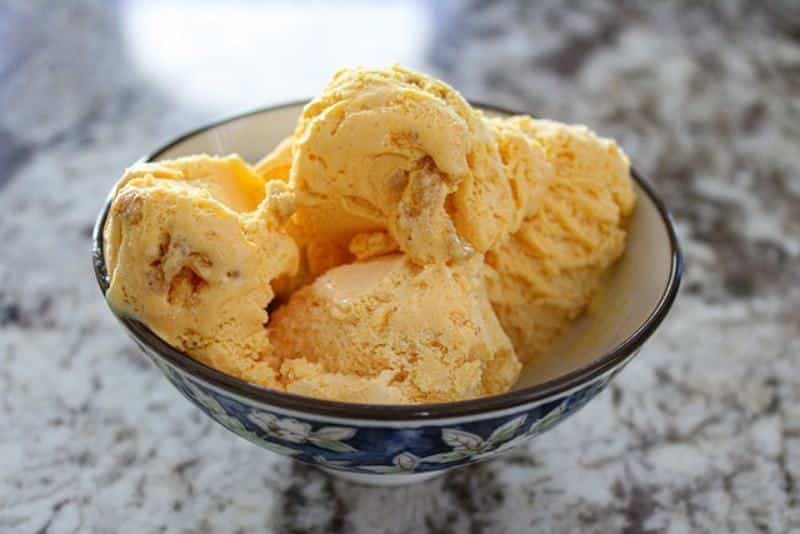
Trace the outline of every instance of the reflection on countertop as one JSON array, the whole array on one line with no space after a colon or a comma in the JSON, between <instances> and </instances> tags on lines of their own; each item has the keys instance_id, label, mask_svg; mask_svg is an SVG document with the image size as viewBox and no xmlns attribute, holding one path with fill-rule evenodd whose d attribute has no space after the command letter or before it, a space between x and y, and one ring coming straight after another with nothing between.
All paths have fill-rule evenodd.
<instances>
[{"instance_id":1,"label":"reflection on countertop","mask_svg":"<svg viewBox=\"0 0 800 534\"><path fill-rule=\"evenodd\" d=\"M800 498L800 378L795 359L800 350L800 129L800 12L792 1L641 4L595 1L570 10L560 2L358 1L342 2L74 2L44 3L16 0L0 5L0 240L0 404L7 430L0 435L0 531L253 530L308 532L447 532L733 530L791 531L800 527L796 512ZM622 142L638 168L662 192L675 215L689 266L681 295L665 325L609 390L569 422L506 458L459 471L417 487L380 491L332 481L317 471L290 463L225 433L178 396L123 335L98 295L88 260L91 225L113 180L142 154L190 127L249 108L314 94L334 69L349 64L384 64L394 61L425 69L452 82L469 97L567 121L580 121Z\"/></svg>"}]
</instances>

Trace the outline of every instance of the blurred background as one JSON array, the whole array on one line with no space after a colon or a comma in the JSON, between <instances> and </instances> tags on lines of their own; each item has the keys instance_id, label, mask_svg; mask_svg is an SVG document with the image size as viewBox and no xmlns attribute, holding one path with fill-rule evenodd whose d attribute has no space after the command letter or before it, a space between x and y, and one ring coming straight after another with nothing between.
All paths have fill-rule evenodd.
<instances>
[{"instance_id":1,"label":"blurred background","mask_svg":"<svg viewBox=\"0 0 800 534\"><path fill-rule=\"evenodd\" d=\"M420 1L84 1L56 2L0 1L0 327L0 531L196 531L262 529L293 532L449 532L733 530L787 531L799 527L800 485L800 155L800 4L791 0L703 2ZM358 65L381 66L395 61L449 81L468 98L563 121L585 123L603 135L617 138L642 174L651 178L676 218L688 266L679 302L658 334L611 388L570 422L511 456L419 486L389 491L355 487L278 458L225 433L178 396L116 326L96 287L89 260L91 226L111 185L132 162L185 130L249 109L315 95L338 67Z\"/></svg>"}]
</instances>

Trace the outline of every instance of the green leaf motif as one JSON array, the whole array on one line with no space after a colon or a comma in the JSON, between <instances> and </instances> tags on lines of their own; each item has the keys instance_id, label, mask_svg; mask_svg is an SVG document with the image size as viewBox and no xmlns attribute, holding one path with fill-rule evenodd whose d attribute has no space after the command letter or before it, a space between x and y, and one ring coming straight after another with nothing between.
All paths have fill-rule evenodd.
<instances>
[{"instance_id":1,"label":"green leaf motif","mask_svg":"<svg viewBox=\"0 0 800 534\"><path fill-rule=\"evenodd\" d=\"M294 456L299 454L303 451L298 450L268 441L262 438L255 433L245 429L243 425L237 421L238 425L229 420L227 428L234 433L256 445L281 455Z\"/></svg>"},{"instance_id":2,"label":"green leaf motif","mask_svg":"<svg viewBox=\"0 0 800 534\"><path fill-rule=\"evenodd\" d=\"M356 429L344 427L322 427L313 433L313 437L337 441L342 441L350 439L356 434Z\"/></svg>"},{"instance_id":3,"label":"green leaf motif","mask_svg":"<svg viewBox=\"0 0 800 534\"><path fill-rule=\"evenodd\" d=\"M319 437L315 435L308 438L307 440L318 447L337 452L357 452L357 450L349 445L336 440Z\"/></svg>"},{"instance_id":4,"label":"green leaf motif","mask_svg":"<svg viewBox=\"0 0 800 534\"><path fill-rule=\"evenodd\" d=\"M487 441L493 445L496 446L505 442L515 436L519 429L525 422L527 415L522 415L507 422L494 430Z\"/></svg>"},{"instance_id":5,"label":"green leaf motif","mask_svg":"<svg viewBox=\"0 0 800 534\"><path fill-rule=\"evenodd\" d=\"M562 415L566 409L566 403L562 403L534 424L528 432L532 434L538 434L547 430L559 421L560 421Z\"/></svg>"},{"instance_id":6,"label":"green leaf motif","mask_svg":"<svg viewBox=\"0 0 800 534\"><path fill-rule=\"evenodd\" d=\"M224 416L219 415L215 415L213 418L218 422L233 432L240 435L249 434L250 433L239 420L231 416L224 415Z\"/></svg>"},{"instance_id":7,"label":"green leaf motif","mask_svg":"<svg viewBox=\"0 0 800 534\"><path fill-rule=\"evenodd\" d=\"M456 429L443 429L441 436L443 441L453 449L461 451L478 452L483 444L483 439L474 434Z\"/></svg>"}]
</instances>

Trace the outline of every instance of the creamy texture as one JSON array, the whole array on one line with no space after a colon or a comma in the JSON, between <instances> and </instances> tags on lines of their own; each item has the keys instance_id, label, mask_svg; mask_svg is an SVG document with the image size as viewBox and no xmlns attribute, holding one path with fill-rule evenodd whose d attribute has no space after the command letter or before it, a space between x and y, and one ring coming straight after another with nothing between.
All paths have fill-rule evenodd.
<instances>
[{"instance_id":1,"label":"creamy texture","mask_svg":"<svg viewBox=\"0 0 800 534\"><path fill-rule=\"evenodd\" d=\"M347 242L316 239L298 223L297 218L291 218L283 227L299 246L299 266L295 274L282 276L272 283L276 296L285 301L293 291L309 283L320 274L333 267L347 263L357 258L363 259L363 257L350 252ZM291 171L294 140L292 135L281 141L272 151L255 164L254 169L259 176L267 180L273 179L287 182ZM368 244L371 249L362 251L363 246L358 249L361 254L376 251L374 240ZM390 244L391 249L396 251L396 245ZM383 245L383 250L387 250L387 245Z\"/></svg>"},{"instance_id":2,"label":"creamy texture","mask_svg":"<svg viewBox=\"0 0 800 534\"><path fill-rule=\"evenodd\" d=\"M142 320L165 340L207 364L246 381L297 394L350 402L394 404L454 401L507 392L517 380L522 363L541 354L575 317L585 310L611 264L622 254L625 244L625 223L635 204L627 157L615 144L583 127L524 117L486 118L446 84L395 66L389 69L340 70L320 95L305 107L294 132L252 168L238 157L197 156L131 167L118 185L104 233L110 288L106 296L113 307Z\"/></svg>"},{"instance_id":3,"label":"creamy texture","mask_svg":"<svg viewBox=\"0 0 800 534\"><path fill-rule=\"evenodd\" d=\"M509 183L514 207L514 217L510 228L514 231L518 230L526 219L533 215L541 203L541 197L547 190L553 178L553 166L545 154L541 144L521 129L516 120L493 118L486 120L487 125L494 134L505 173Z\"/></svg>"},{"instance_id":4,"label":"creamy texture","mask_svg":"<svg viewBox=\"0 0 800 534\"><path fill-rule=\"evenodd\" d=\"M418 266L403 255L391 255L365 262L337 267L320 276L313 284L296 292L287 305L274 312L269 328L272 344L285 358L281 371L304 377L295 384L289 383L287 390L340 399L365 395L365 387L373 398L382 397L384 402L434 402L459 400L507 391L516 380L521 366L487 299L483 279L482 257L476 256L450 266L442 263Z\"/></svg>"},{"instance_id":5,"label":"creamy texture","mask_svg":"<svg viewBox=\"0 0 800 534\"><path fill-rule=\"evenodd\" d=\"M292 156L293 138L290 136L280 142L273 150L254 165L254 169L257 175L266 180L278 179L285 182L288 181L292 162Z\"/></svg>"},{"instance_id":6,"label":"creamy texture","mask_svg":"<svg viewBox=\"0 0 800 534\"><path fill-rule=\"evenodd\" d=\"M509 239L487 253L487 279L490 299L504 329L512 340L523 362L541 354L564 328L586 308L601 282L606 269L623 254L626 233L623 225L634 208L635 199L627 157L612 140L600 138L584 126L573 126L546 120L534 120L529 117L513 117L503 121L505 129L516 129L542 148L555 173L538 199L538 208Z\"/></svg>"},{"instance_id":7,"label":"creamy texture","mask_svg":"<svg viewBox=\"0 0 800 534\"><path fill-rule=\"evenodd\" d=\"M268 318L265 308L274 297L269 283L280 275L294 272L297 266L297 246L278 226L291 211L293 199L284 184L276 182L266 184L238 157L217 158L196 156L168 162L137 165L128 170L117 188L104 233L104 249L110 284L106 296L111 305L123 313L137 317L168 342L215 368L248 381L271 387L277 386L274 359L265 328Z\"/></svg>"},{"instance_id":8,"label":"creamy texture","mask_svg":"<svg viewBox=\"0 0 800 534\"><path fill-rule=\"evenodd\" d=\"M483 252L513 231L518 220L511 187L499 155L496 141L479 112L473 110L457 92L445 84L418 73L397 67L383 70L357 69L339 71L318 97L305 108L295 132L290 182L298 196L298 209L293 221L302 232L301 240L347 243L358 234L385 231L410 258L420 264L466 258L475 252Z\"/></svg>"}]
</instances>

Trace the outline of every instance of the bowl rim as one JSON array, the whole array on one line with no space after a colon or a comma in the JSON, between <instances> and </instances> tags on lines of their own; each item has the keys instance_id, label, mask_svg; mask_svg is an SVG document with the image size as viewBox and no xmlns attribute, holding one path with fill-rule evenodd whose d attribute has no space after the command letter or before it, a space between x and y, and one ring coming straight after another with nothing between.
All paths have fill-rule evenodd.
<instances>
[{"instance_id":1,"label":"bowl rim","mask_svg":"<svg viewBox=\"0 0 800 534\"><path fill-rule=\"evenodd\" d=\"M403 405L388 405L351 403L307 397L265 388L226 374L202 363L168 344L140 321L119 313L109 306L112 312L139 344L145 345L174 367L213 386L252 401L282 409L321 416L374 421L406 421L410 422L459 417L511 409L558 395L576 387L590 383L634 354L655 331L667 315L677 295L684 269L684 261L673 221L664 203L650 183L631 166L631 176L654 204L668 235L671 260L670 273L663 292L653 310L634 332L622 342L587 365L542 383L497 395L468 400L440 403ZM230 116L193 129L164 144L139 161L151 162L178 144L208 131L245 118L306 104L309 100L298 100L264 107ZM93 228L93 267L100 290L104 297L109 286L105 266L102 233L113 196L113 186ZM470 100L470 104L480 109L507 115L524 114L498 106Z\"/></svg>"}]
</instances>

